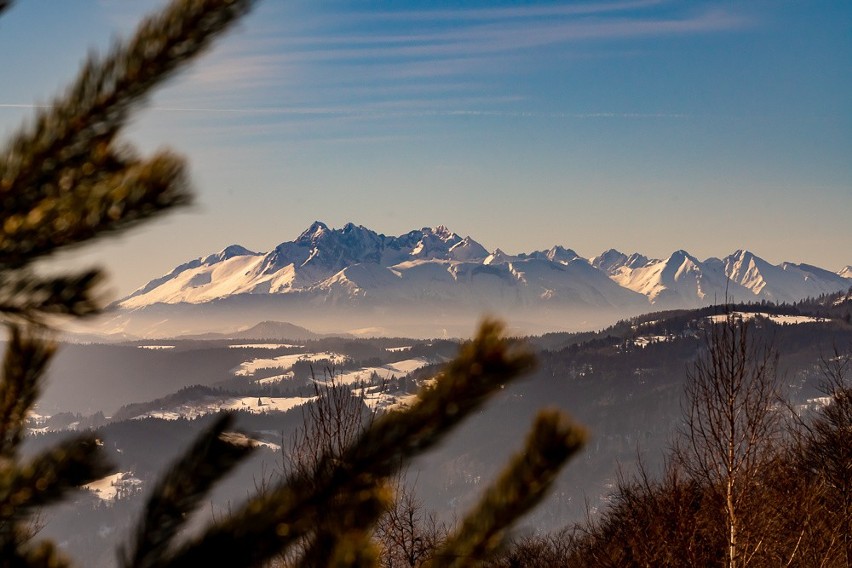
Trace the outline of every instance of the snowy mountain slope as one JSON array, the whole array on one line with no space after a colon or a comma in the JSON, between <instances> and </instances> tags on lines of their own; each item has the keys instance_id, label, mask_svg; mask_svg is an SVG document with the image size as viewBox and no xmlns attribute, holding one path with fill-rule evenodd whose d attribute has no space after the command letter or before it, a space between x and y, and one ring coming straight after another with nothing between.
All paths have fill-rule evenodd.
<instances>
[{"instance_id":1,"label":"snowy mountain slope","mask_svg":"<svg viewBox=\"0 0 852 568\"><path fill-rule=\"evenodd\" d=\"M615 249L610 249L591 259L590 262L593 266L610 274L614 274L618 269L626 264L629 256Z\"/></svg>"},{"instance_id":2,"label":"snowy mountain slope","mask_svg":"<svg viewBox=\"0 0 852 568\"><path fill-rule=\"evenodd\" d=\"M786 270L797 270L801 272L804 279L809 285L821 290L820 294L825 293L831 293L838 291L837 287L843 288L852 285L852 275L846 277L815 266L803 263L797 264L784 262L781 266ZM809 290L809 295L817 295L811 293Z\"/></svg>"},{"instance_id":3,"label":"snowy mountain slope","mask_svg":"<svg viewBox=\"0 0 852 568\"><path fill-rule=\"evenodd\" d=\"M120 302L120 308L137 308L155 303L204 302L237 294L273 294L302 291L338 290L342 287L352 290L355 298L360 295L357 291L373 287L381 281L387 283L385 270L374 270L372 278L379 278L372 285L360 286L357 282L367 277L363 268L356 278L351 269L356 266L387 268L403 262L415 260L438 260L473 261L485 259L489 254L481 245L469 237L463 238L442 226L435 229L426 228L397 237L388 237L351 223L338 230L329 229L324 223L317 221L295 239L281 244L267 254L254 253L236 245L232 246L217 254L183 264L167 275L153 280Z\"/></svg>"},{"instance_id":4,"label":"snowy mountain slope","mask_svg":"<svg viewBox=\"0 0 852 568\"><path fill-rule=\"evenodd\" d=\"M615 274L623 267L630 269L634 269L644 267L650 262L658 262L658 260L651 261L646 257L638 253L634 253L629 256L614 249L609 249L600 255L589 260L590 264L610 274Z\"/></svg>"},{"instance_id":5,"label":"snowy mountain slope","mask_svg":"<svg viewBox=\"0 0 852 568\"><path fill-rule=\"evenodd\" d=\"M255 253L238 245L232 245L217 253L207 257L193 260L176 267L173 271L148 283L128 296L124 301L129 301L136 297L143 296L156 289L160 292L157 296L175 294L184 286L191 286L194 278L196 284L208 278L208 274L221 262L237 257L246 260L242 257L257 257L260 253ZM127 305L144 305L150 302L144 301L138 302L132 302Z\"/></svg>"},{"instance_id":6,"label":"snowy mountain slope","mask_svg":"<svg viewBox=\"0 0 852 568\"><path fill-rule=\"evenodd\" d=\"M204 306L205 313L228 311L229 323L236 324L242 310L289 319L290 313L309 314L333 307L335 318L345 312L352 316L353 325L374 325L370 320L385 318L384 326L396 316L441 317L445 321L482 311L517 312L529 321L545 316L559 321L568 311L623 316L641 312L653 304L668 307L691 307L721 301L727 296L738 301L761 300L790 301L849 288L852 268L838 274L805 264L783 263L775 266L745 250L723 258L709 258L702 262L680 249L665 259L651 259L635 252L630 256L613 249L589 260L564 247L510 255L497 248L492 254L470 237L462 237L443 226L414 230L399 236L387 236L350 223L336 230L317 220L294 240L281 243L268 253L255 253L236 244L210 256L195 259L152 281L117 303L118 319L131 310L149 310L149 323L158 325L153 313L167 323L169 310L161 307L151 312L153 306ZM359 311L368 310L360 323L352 315ZM114 330L127 331L125 324L115 324ZM312 328L312 321L300 322ZM184 328L172 326L173 332Z\"/></svg>"},{"instance_id":7,"label":"snowy mountain slope","mask_svg":"<svg viewBox=\"0 0 852 568\"><path fill-rule=\"evenodd\" d=\"M638 295L617 285L604 273L590 265L585 259L577 258L567 262L554 262L539 258L530 258L509 263L510 270L529 292L530 300L535 299L554 303L558 302L579 304L598 307L633 307L646 304L644 300Z\"/></svg>"},{"instance_id":8,"label":"snowy mountain slope","mask_svg":"<svg viewBox=\"0 0 852 568\"><path fill-rule=\"evenodd\" d=\"M852 284L850 279L811 265L787 263L773 265L748 251L740 250L722 259L712 257L701 261L684 251L677 251L665 260L650 259L638 254L628 256L613 248L590 260L592 265L608 273L613 280L625 287L645 295L651 303L669 306L696 306L715 301L723 301L725 297L738 301L766 300L776 302L794 302L807 297L813 297L846 289Z\"/></svg>"},{"instance_id":9,"label":"snowy mountain slope","mask_svg":"<svg viewBox=\"0 0 852 568\"><path fill-rule=\"evenodd\" d=\"M626 261L611 273L611 278L620 285L645 295L652 304L668 307L689 307L724 301L724 297L742 297L746 292L736 283L728 282L721 266L712 262L705 265L682 249L671 254L668 259L647 261L644 264L632 269Z\"/></svg>"},{"instance_id":10,"label":"snowy mountain slope","mask_svg":"<svg viewBox=\"0 0 852 568\"><path fill-rule=\"evenodd\" d=\"M814 297L827 293L833 293L849 287L851 281L836 274L810 265L785 262L777 266L771 264L747 251L741 250L723 259L725 271L729 278L751 291L757 298L777 302L794 302L806 297Z\"/></svg>"},{"instance_id":11,"label":"snowy mountain slope","mask_svg":"<svg viewBox=\"0 0 852 568\"><path fill-rule=\"evenodd\" d=\"M261 284L257 279L247 280L246 275L255 271L265 257L249 255L242 255L211 264L187 262L168 275L152 281L120 302L120 306L126 308L135 308L159 302L168 303L186 302L198 303L210 300L226 295L249 293ZM278 277L286 277L287 273L279 273Z\"/></svg>"}]
</instances>

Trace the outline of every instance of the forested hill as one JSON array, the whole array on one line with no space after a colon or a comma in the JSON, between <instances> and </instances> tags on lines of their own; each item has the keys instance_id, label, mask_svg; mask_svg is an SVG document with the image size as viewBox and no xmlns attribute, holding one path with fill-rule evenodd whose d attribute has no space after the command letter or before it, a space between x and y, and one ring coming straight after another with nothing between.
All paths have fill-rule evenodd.
<instances>
[{"instance_id":1,"label":"forested hill","mask_svg":"<svg viewBox=\"0 0 852 568\"><path fill-rule=\"evenodd\" d=\"M579 348L589 342L606 345L613 344L642 337L685 335L691 335L703 327L703 322L710 318L719 318L727 313L746 314L745 318L755 318L760 324L771 329L778 326L806 323L823 323L840 330L852 323L852 288L848 291L823 295L794 303L746 302L710 306L694 309L669 310L649 313L623 320L598 332L550 333L529 339L535 346L545 351L558 351L567 347Z\"/></svg>"}]
</instances>

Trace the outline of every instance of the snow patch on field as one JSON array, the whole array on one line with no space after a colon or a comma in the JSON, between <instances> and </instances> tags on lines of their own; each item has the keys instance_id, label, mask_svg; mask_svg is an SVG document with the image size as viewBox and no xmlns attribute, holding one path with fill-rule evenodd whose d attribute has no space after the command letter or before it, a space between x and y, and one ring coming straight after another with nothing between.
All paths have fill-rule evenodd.
<instances>
[{"instance_id":1,"label":"snow patch on field","mask_svg":"<svg viewBox=\"0 0 852 568\"><path fill-rule=\"evenodd\" d=\"M280 444L273 443L255 439L254 442L259 446L265 447L270 449L276 452L280 452L281 448Z\"/></svg>"},{"instance_id":2,"label":"snow patch on field","mask_svg":"<svg viewBox=\"0 0 852 568\"><path fill-rule=\"evenodd\" d=\"M155 350L164 350L173 349L176 347L173 345L140 345L136 347L140 349Z\"/></svg>"},{"instance_id":3,"label":"snow patch on field","mask_svg":"<svg viewBox=\"0 0 852 568\"><path fill-rule=\"evenodd\" d=\"M381 379L389 379L393 376L398 378L408 374L429 364L428 359L422 357L391 363L377 367L367 367L357 370L335 375L335 383L349 385L369 381L374 372Z\"/></svg>"},{"instance_id":4,"label":"snow patch on field","mask_svg":"<svg viewBox=\"0 0 852 568\"><path fill-rule=\"evenodd\" d=\"M386 410L401 410L409 407L415 403L418 399L419 395L417 393L413 393L402 396L396 397L386 406Z\"/></svg>"},{"instance_id":5,"label":"snow patch on field","mask_svg":"<svg viewBox=\"0 0 852 568\"><path fill-rule=\"evenodd\" d=\"M242 397L230 399L224 404L220 408L224 410L242 410L257 414L276 411L281 412L286 411L314 400L317 397Z\"/></svg>"},{"instance_id":6,"label":"snow patch on field","mask_svg":"<svg viewBox=\"0 0 852 568\"><path fill-rule=\"evenodd\" d=\"M673 341L675 336L667 335L650 335L648 336L640 336L633 339L634 345L641 348L644 348L651 344Z\"/></svg>"},{"instance_id":7,"label":"snow patch on field","mask_svg":"<svg viewBox=\"0 0 852 568\"><path fill-rule=\"evenodd\" d=\"M194 419L205 415L222 411L243 411L258 414L277 411L283 412L312 401L316 397L263 397L249 396L247 397L212 397L189 404L184 404L166 409L154 410L135 417L133 419L156 418L167 420L188 419Z\"/></svg>"},{"instance_id":8,"label":"snow patch on field","mask_svg":"<svg viewBox=\"0 0 852 568\"><path fill-rule=\"evenodd\" d=\"M256 358L241 364L234 372L234 376L252 376L262 369L280 369L284 371L289 371L298 361L318 361L329 360L334 365L342 363L347 360L346 356L340 354L329 352L324 352L320 353L307 353L283 355L275 358Z\"/></svg>"},{"instance_id":9,"label":"snow patch on field","mask_svg":"<svg viewBox=\"0 0 852 568\"><path fill-rule=\"evenodd\" d=\"M736 319L740 319L744 321L749 321L754 319L759 316L770 320L775 323L783 325L791 325L809 323L822 323L828 321L824 318L820 318L809 316L785 315L775 315L759 312L733 312L731 315ZM720 323L725 322L728 316L724 314L709 316L710 320L715 323Z\"/></svg>"},{"instance_id":10,"label":"snow patch on field","mask_svg":"<svg viewBox=\"0 0 852 568\"><path fill-rule=\"evenodd\" d=\"M300 348L305 347L300 345L277 343L256 343L252 344L235 344L227 346L232 349L269 349L292 348Z\"/></svg>"},{"instance_id":11,"label":"snow patch on field","mask_svg":"<svg viewBox=\"0 0 852 568\"><path fill-rule=\"evenodd\" d=\"M142 481L135 477L129 472L120 472L82 486L86 489L94 493L100 499L104 501L114 501L119 494L125 494L134 492L141 486Z\"/></svg>"},{"instance_id":12,"label":"snow patch on field","mask_svg":"<svg viewBox=\"0 0 852 568\"><path fill-rule=\"evenodd\" d=\"M280 382L286 380L294 378L295 374L291 371L283 374L276 375L262 379L256 381L257 384L272 384Z\"/></svg>"}]
</instances>

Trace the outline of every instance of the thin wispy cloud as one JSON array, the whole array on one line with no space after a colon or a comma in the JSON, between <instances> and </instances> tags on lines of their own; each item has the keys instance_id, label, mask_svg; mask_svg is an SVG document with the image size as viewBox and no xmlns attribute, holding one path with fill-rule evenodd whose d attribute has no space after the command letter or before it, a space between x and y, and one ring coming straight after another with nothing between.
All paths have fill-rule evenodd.
<instances>
[{"instance_id":1,"label":"thin wispy cloud","mask_svg":"<svg viewBox=\"0 0 852 568\"><path fill-rule=\"evenodd\" d=\"M511 83L502 84L503 78L555 55L565 65L617 40L618 50L604 50L606 57L623 57L631 48L625 41L682 35L715 33L743 26L746 21L731 10L696 10L660 0L629 0L565 5L532 5L454 10L415 10L360 12L355 8L318 10L307 18L264 17L247 33L235 34L156 97L148 108L149 116L167 114L197 129L206 120L214 121L213 130L246 136L281 133L286 137L333 138L332 129L358 123L369 129L361 137L378 140L412 130L413 121L435 118L479 118L486 120L668 121L689 118L680 112L638 112L644 108L600 109L540 109L535 100ZM123 16L126 10L109 3L107 13ZM11 101L0 108L37 108Z\"/></svg>"},{"instance_id":2,"label":"thin wispy cloud","mask_svg":"<svg viewBox=\"0 0 852 568\"><path fill-rule=\"evenodd\" d=\"M547 112L528 110L507 111L491 110L480 110L468 108L443 109L433 108L409 108L413 105L416 106L418 101L397 101L388 108L378 108L374 109L362 107L338 108L324 108L320 107L308 108L228 108L194 107L170 107L154 106L149 110L170 113L191 113L236 114L274 116L324 116L328 117L357 116L376 118L420 117L439 116L478 116L483 117L553 119L677 119L690 118L690 114L665 112L651 113L627 112L589 112L585 113ZM393 106L406 107L394 109Z\"/></svg>"},{"instance_id":3,"label":"thin wispy cloud","mask_svg":"<svg viewBox=\"0 0 852 568\"><path fill-rule=\"evenodd\" d=\"M634 0L621 2L599 2L571 5L539 6L534 5L513 7L448 10L414 10L395 12L384 11L360 16L371 21L449 21L474 20L479 21L512 18L529 18L579 16L629 11L657 6L666 3L666 0ZM350 15L357 18L358 14Z\"/></svg>"},{"instance_id":4,"label":"thin wispy cloud","mask_svg":"<svg viewBox=\"0 0 852 568\"><path fill-rule=\"evenodd\" d=\"M381 57L400 57L498 52L504 52L553 44L581 41L641 38L656 36L719 32L741 27L749 23L742 16L723 10L712 10L681 17L645 17L602 19L564 19L542 18L532 22L525 19L511 18L485 24L455 25L441 31L421 32L416 30L394 33L382 33L342 34L292 38L281 42L282 47L289 47L288 60L308 61Z\"/></svg>"},{"instance_id":5,"label":"thin wispy cloud","mask_svg":"<svg viewBox=\"0 0 852 568\"><path fill-rule=\"evenodd\" d=\"M252 106L253 102L271 97L289 105L337 102L386 97L403 89L415 95L420 87L425 94L432 81L440 80L448 92L495 93L494 80L512 69L521 70L540 60L540 50L558 49L560 61L583 56L591 47L617 41L625 54L624 41L683 35L716 33L743 27L749 22L731 10L693 10L657 0L631 1L554 6L529 6L456 10L408 10L365 14L351 11L316 15L301 28L294 26L282 34L272 31L235 38L186 75L168 99L168 106L196 106L200 108ZM446 23L438 27L421 25L429 19Z\"/></svg>"}]
</instances>

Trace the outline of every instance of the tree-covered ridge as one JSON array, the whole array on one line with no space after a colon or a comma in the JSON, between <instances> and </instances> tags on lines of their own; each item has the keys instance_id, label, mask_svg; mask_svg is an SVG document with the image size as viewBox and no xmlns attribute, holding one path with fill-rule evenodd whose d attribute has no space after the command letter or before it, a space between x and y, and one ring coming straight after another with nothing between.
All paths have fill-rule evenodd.
<instances>
[{"instance_id":1,"label":"tree-covered ridge","mask_svg":"<svg viewBox=\"0 0 852 568\"><path fill-rule=\"evenodd\" d=\"M106 56L91 55L70 87L13 135L0 152L0 199L3 215L0 231L0 313L9 330L0 389L0 456L0 556L6 566L38 565L58 566L67 564L52 542L32 540L28 522L36 509L57 501L71 488L104 476L109 470L98 441L91 433L66 441L24 462L19 457L26 417L38 397L45 370L56 349L47 325L55 315L87 317L101 309L95 285L103 278L98 270L84 270L74 274L45 277L32 270L33 262L101 236L120 231L189 199L184 161L168 150L146 159L117 138L132 113L152 90L210 44L215 37L250 8L251 1L177 1L143 22L131 39L117 42Z\"/></svg>"},{"instance_id":2,"label":"tree-covered ridge","mask_svg":"<svg viewBox=\"0 0 852 568\"><path fill-rule=\"evenodd\" d=\"M822 323L846 330L852 320L852 290L808 298L795 303L753 302L732 302L725 304L716 304L694 309L683 309L652 312L620 321L599 331L564 333L548 333L532 339L536 346L552 351L568 347L579 348L590 342L611 344L641 336L683 335L694 334L705 326L707 318L716 318L726 313L747 314L746 319L754 317L765 326L776 326L795 321L797 316L806 322L810 319L824 321L815 323Z\"/></svg>"}]
</instances>

